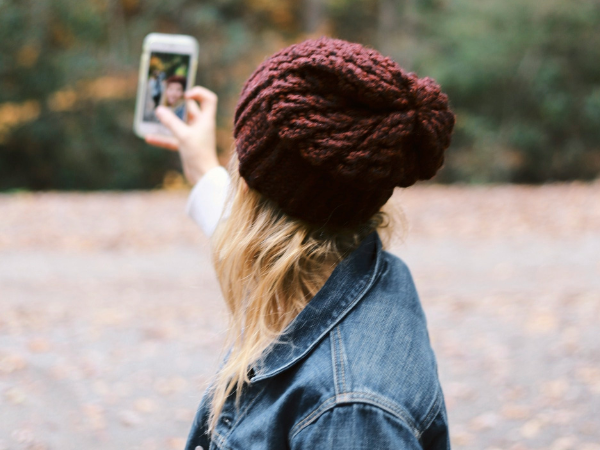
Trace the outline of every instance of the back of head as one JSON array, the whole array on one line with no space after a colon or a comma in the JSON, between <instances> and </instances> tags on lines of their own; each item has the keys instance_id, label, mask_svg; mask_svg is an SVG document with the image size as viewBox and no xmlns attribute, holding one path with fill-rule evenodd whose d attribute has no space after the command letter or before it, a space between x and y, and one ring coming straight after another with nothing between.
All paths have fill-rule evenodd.
<instances>
[{"instance_id":1,"label":"back of head","mask_svg":"<svg viewBox=\"0 0 600 450\"><path fill-rule=\"evenodd\" d=\"M322 37L289 46L264 60L245 83L235 112L234 129L236 152L232 160L231 215L215 230L213 259L223 294L231 315L228 344L231 351L214 384L211 408L211 426L215 424L226 397L234 390L239 394L244 383L248 382L247 370L306 305L325 282L336 264L349 254L371 231L388 229L390 217L383 208L395 188L409 186L420 180L431 179L442 165L454 124L454 114L449 110L447 97L433 80L407 73L394 62L372 49L342 40Z\"/></svg>"},{"instance_id":2,"label":"back of head","mask_svg":"<svg viewBox=\"0 0 600 450\"><path fill-rule=\"evenodd\" d=\"M418 181L432 178L443 163L455 121L454 114L449 110L447 97L431 78L419 78L413 73L406 73L396 62L372 49L340 39L322 37L318 39L309 39L281 50L262 62L245 83L235 112L234 133L240 165L238 170L249 186L273 201L287 214L314 224L336 227L350 227L364 222L384 205L392 194L394 187L407 187Z\"/></svg>"}]
</instances>

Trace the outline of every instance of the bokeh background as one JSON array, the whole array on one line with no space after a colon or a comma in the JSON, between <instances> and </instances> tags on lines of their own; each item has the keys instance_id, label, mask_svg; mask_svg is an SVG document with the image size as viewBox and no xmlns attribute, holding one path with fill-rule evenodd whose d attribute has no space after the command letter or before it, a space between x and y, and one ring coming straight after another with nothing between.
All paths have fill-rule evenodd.
<instances>
[{"instance_id":1,"label":"bokeh background","mask_svg":"<svg viewBox=\"0 0 600 450\"><path fill-rule=\"evenodd\" d=\"M393 198L409 219L407 238L389 249L409 263L425 308L448 407L454 449L503 449L600 450L600 74L600 1L591 0L0 0L0 449L181 449L206 381L216 368L226 320L206 238L184 212L188 190L177 153L150 147L133 134L132 127L141 43L149 31L190 34L201 42L197 82L219 94L217 141L223 164L232 146L232 117L243 82L266 56L294 42L326 34L373 47L409 70L435 78L449 96L458 121L445 165L434 181L398 191Z\"/></svg>"}]
</instances>

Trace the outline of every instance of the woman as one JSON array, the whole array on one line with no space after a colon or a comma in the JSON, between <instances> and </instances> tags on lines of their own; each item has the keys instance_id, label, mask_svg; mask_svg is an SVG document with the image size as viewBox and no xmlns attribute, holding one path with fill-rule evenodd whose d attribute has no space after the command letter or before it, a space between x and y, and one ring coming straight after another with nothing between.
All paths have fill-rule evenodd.
<instances>
[{"instance_id":1,"label":"woman","mask_svg":"<svg viewBox=\"0 0 600 450\"><path fill-rule=\"evenodd\" d=\"M245 84L235 112L234 133L236 147L229 173L217 163L215 147L216 95L199 86L186 93L190 118L187 125L162 108L158 118L171 130L176 138L148 137L147 142L180 151L186 176L195 186L188 201L188 213L211 235L215 268L231 318L225 359L200 405L185 449L450 449L446 412L434 355L429 343L426 322L409 270L400 259L386 251L389 216L383 208L395 189L432 177L442 164L455 121L447 99L433 80L404 72L395 62L371 49L342 40L323 37L310 39L277 52L261 63ZM229 202L224 199L229 185Z\"/></svg>"},{"instance_id":2,"label":"woman","mask_svg":"<svg viewBox=\"0 0 600 450\"><path fill-rule=\"evenodd\" d=\"M185 104L184 93L186 86L186 77L174 75L169 77L165 81L165 88L161 100L160 105L169 107L179 119L184 120Z\"/></svg>"}]
</instances>

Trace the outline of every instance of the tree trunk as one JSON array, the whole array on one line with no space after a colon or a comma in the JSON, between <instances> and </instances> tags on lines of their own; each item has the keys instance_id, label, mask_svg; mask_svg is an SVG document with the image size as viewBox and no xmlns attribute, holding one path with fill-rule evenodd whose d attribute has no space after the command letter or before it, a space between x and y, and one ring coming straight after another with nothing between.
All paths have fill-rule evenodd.
<instances>
[{"instance_id":1,"label":"tree trunk","mask_svg":"<svg viewBox=\"0 0 600 450\"><path fill-rule=\"evenodd\" d=\"M400 0L379 0L378 7L377 39L379 51L385 55L393 55L395 46L394 42L399 30L398 11Z\"/></svg>"},{"instance_id":2,"label":"tree trunk","mask_svg":"<svg viewBox=\"0 0 600 450\"><path fill-rule=\"evenodd\" d=\"M304 31L308 34L314 33L316 31L322 26L324 19L324 0L305 0L304 7Z\"/></svg>"}]
</instances>

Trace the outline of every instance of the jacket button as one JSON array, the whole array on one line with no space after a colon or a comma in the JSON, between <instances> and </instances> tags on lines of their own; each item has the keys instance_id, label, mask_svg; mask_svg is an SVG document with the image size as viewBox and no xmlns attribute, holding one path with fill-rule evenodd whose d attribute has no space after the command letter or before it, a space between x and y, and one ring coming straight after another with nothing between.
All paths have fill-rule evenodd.
<instances>
[{"instance_id":1,"label":"jacket button","mask_svg":"<svg viewBox=\"0 0 600 450\"><path fill-rule=\"evenodd\" d=\"M203 447L201 446L196 446L194 450L203 450Z\"/></svg>"}]
</instances>

